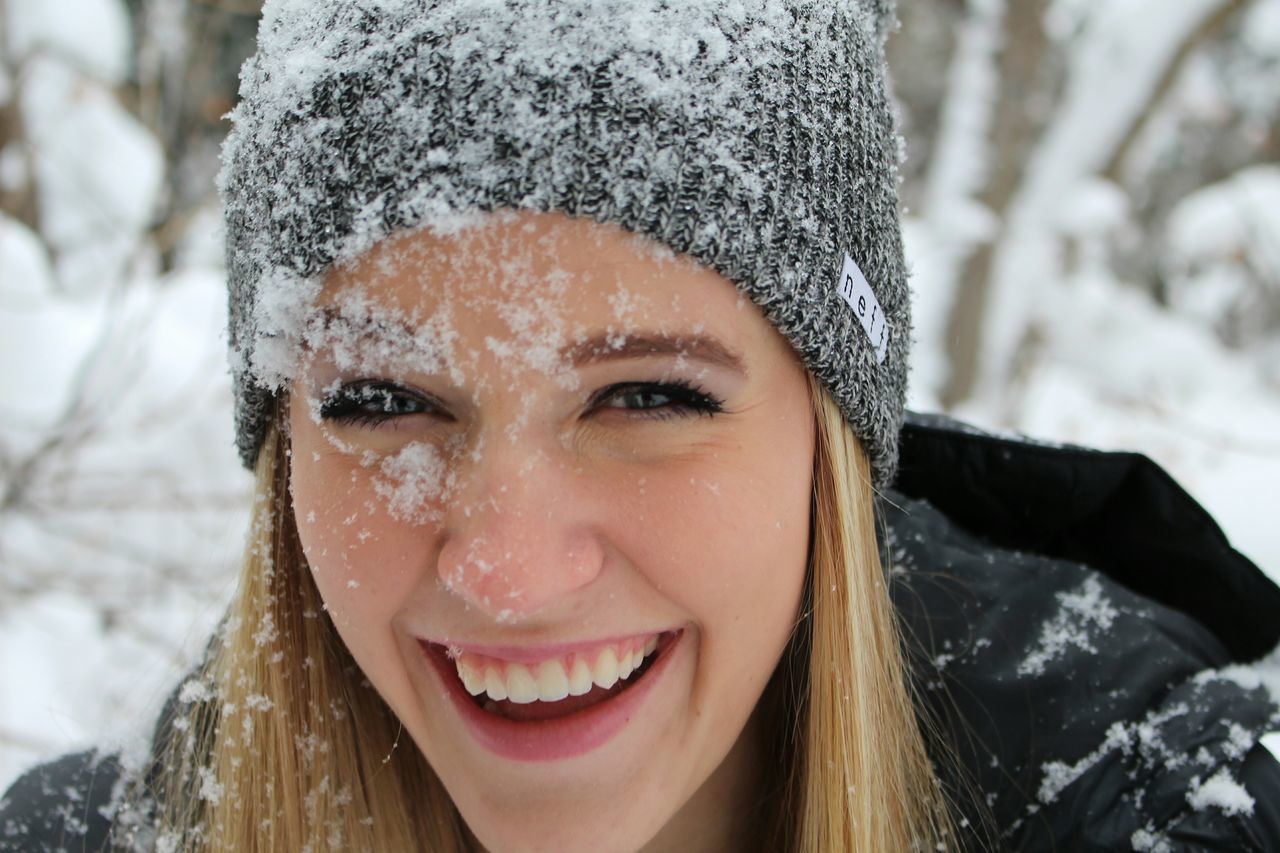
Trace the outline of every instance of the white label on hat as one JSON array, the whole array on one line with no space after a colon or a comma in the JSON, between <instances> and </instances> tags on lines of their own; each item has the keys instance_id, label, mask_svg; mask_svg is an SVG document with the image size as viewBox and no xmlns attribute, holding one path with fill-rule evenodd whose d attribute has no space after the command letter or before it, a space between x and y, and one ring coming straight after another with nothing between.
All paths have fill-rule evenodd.
<instances>
[{"instance_id":1,"label":"white label on hat","mask_svg":"<svg viewBox=\"0 0 1280 853\"><path fill-rule=\"evenodd\" d=\"M878 363L882 364L886 356L889 337L889 333L883 311L863 273L850 256L846 254L840 278L837 284L837 292L852 308L875 350Z\"/></svg>"}]
</instances>

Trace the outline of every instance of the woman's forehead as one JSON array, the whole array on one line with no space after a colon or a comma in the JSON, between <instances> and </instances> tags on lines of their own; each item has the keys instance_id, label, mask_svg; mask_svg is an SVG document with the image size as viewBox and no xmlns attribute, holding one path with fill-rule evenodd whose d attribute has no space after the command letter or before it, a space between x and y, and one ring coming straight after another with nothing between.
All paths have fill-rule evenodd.
<instances>
[{"instance_id":1,"label":"woman's forehead","mask_svg":"<svg viewBox=\"0 0 1280 853\"><path fill-rule=\"evenodd\" d=\"M690 351L724 362L731 362L759 336L769 336L773 330L758 310L724 277L649 240L610 225L551 213L520 212L491 215L461 230L445 233L422 229L383 241L353 263L334 269L327 277L317 302L321 311L350 320L363 311L389 312L401 318L406 332L448 316L448 334L487 341L489 346L557 347L558 351L582 362L603 351L646 348L658 355L686 340Z\"/></svg>"}]
</instances>

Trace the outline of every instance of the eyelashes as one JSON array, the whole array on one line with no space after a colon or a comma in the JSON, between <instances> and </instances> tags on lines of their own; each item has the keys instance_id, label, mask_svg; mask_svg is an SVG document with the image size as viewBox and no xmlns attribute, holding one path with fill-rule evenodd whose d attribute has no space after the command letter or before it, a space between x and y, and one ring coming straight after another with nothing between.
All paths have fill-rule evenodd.
<instances>
[{"instance_id":1,"label":"eyelashes","mask_svg":"<svg viewBox=\"0 0 1280 853\"><path fill-rule=\"evenodd\" d=\"M383 380L362 380L343 385L326 396L321 402L320 417L327 422L373 429L388 424L398 419L418 415L427 415L453 421L443 405L429 396L400 384ZM611 384L593 394L588 404L588 413L615 414L633 419L664 420L698 416L712 416L725 411L723 401L688 380L675 380L660 382L628 382Z\"/></svg>"},{"instance_id":2,"label":"eyelashes","mask_svg":"<svg viewBox=\"0 0 1280 853\"><path fill-rule=\"evenodd\" d=\"M442 413L442 409L427 397L413 390L391 382L365 380L344 385L326 396L320 405L320 417L324 420L347 425L374 428L394 419L413 415Z\"/></svg>"},{"instance_id":3,"label":"eyelashes","mask_svg":"<svg viewBox=\"0 0 1280 853\"><path fill-rule=\"evenodd\" d=\"M636 413L646 417L664 420L693 415L710 416L724 412L723 402L690 382L683 379L658 383L646 382L617 383L606 387L593 396L591 406L593 410L609 409Z\"/></svg>"}]
</instances>

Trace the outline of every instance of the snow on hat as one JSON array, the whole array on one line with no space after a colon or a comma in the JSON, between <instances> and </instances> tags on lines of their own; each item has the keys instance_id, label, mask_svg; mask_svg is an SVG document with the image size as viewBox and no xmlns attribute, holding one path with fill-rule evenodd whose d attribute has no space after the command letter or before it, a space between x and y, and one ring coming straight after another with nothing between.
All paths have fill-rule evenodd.
<instances>
[{"instance_id":1,"label":"snow on hat","mask_svg":"<svg viewBox=\"0 0 1280 853\"><path fill-rule=\"evenodd\" d=\"M910 320L896 193L899 146L884 85L883 41L893 18L890 0L412 0L267 0L256 54L245 65L219 183L225 201L232 370L236 394L237 443L246 466L255 463L283 377L269 367L271 342L288 337L288 303L315 295L318 279L332 264L354 259L394 232L500 209L555 211L609 223L650 238L719 272L759 306L831 393L867 450L878 487L893 478L904 403Z\"/></svg>"}]
</instances>

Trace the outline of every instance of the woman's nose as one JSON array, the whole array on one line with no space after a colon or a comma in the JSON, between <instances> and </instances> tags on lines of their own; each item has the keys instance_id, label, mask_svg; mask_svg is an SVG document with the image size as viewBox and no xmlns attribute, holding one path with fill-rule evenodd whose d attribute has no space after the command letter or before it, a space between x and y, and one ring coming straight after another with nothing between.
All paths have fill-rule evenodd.
<instances>
[{"instance_id":1,"label":"woman's nose","mask_svg":"<svg viewBox=\"0 0 1280 853\"><path fill-rule=\"evenodd\" d=\"M502 623L521 619L569 599L573 593L591 583L601 572L604 552L590 525L590 506L572 487L572 478L546 457L532 464L508 447L499 452L486 451L486 459L473 465L446 515L444 543L439 553L437 570L445 588Z\"/></svg>"}]
</instances>

